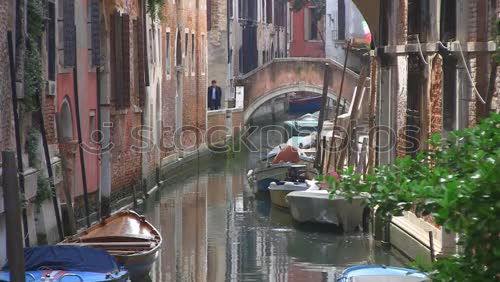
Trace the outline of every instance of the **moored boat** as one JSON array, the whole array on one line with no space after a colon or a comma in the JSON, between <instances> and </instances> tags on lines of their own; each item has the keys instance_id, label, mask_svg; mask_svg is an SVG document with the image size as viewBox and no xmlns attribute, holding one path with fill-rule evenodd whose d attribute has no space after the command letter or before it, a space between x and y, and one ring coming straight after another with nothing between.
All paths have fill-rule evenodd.
<instances>
[{"instance_id":1,"label":"moored boat","mask_svg":"<svg viewBox=\"0 0 500 282\"><path fill-rule=\"evenodd\" d=\"M306 114L297 118L298 119L285 121L283 124L289 137L296 136L304 136L308 135L312 132L317 131L318 126L319 112L316 112L312 114Z\"/></svg>"},{"instance_id":2,"label":"moored boat","mask_svg":"<svg viewBox=\"0 0 500 282\"><path fill-rule=\"evenodd\" d=\"M300 113L307 112L312 112L319 111L321 106L322 99L322 95L315 95L311 96L303 97L298 98L290 99L289 104L289 112L296 112Z\"/></svg>"},{"instance_id":3,"label":"moored boat","mask_svg":"<svg viewBox=\"0 0 500 282\"><path fill-rule=\"evenodd\" d=\"M99 281L127 281L128 277L128 273L124 268L119 266L114 258L103 250L93 248L72 246L39 246L41 247L26 248L24 251L25 267L25 281L51 281L55 282L59 281L64 282ZM0 272L0 281L11 281L8 262Z\"/></svg>"},{"instance_id":4,"label":"moored boat","mask_svg":"<svg viewBox=\"0 0 500 282\"><path fill-rule=\"evenodd\" d=\"M429 277L426 274L416 270L406 268L389 266L373 265L366 265L362 266L356 266L348 268L342 272L340 276L337 280L337 282L370 282L374 281L391 282L419 282L430 281Z\"/></svg>"},{"instance_id":5,"label":"moored boat","mask_svg":"<svg viewBox=\"0 0 500 282\"><path fill-rule=\"evenodd\" d=\"M105 250L115 257L118 262L122 264L129 270L132 280L140 279L149 273L153 263L157 259L160 246L162 242L162 237L155 227L146 221L145 217L140 215L135 212L127 210L119 212L112 216L105 219L99 223L94 225L75 236L69 237L59 244L62 245L85 246L97 248Z\"/></svg>"},{"instance_id":6,"label":"moored boat","mask_svg":"<svg viewBox=\"0 0 500 282\"><path fill-rule=\"evenodd\" d=\"M365 198L358 196L354 197L350 200L338 195L331 198L327 190L315 190L319 187L316 185L305 191L296 191L289 193L286 197L293 219L298 222L306 222L326 224L332 224L342 228L344 232L352 232L358 229L362 229L364 212L366 204Z\"/></svg>"},{"instance_id":7,"label":"moored boat","mask_svg":"<svg viewBox=\"0 0 500 282\"><path fill-rule=\"evenodd\" d=\"M303 191L308 189L307 183L303 182L297 182L281 181L279 182L272 182L269 186L270 195L271 201L274 205L284 208L289 208L289 205L285 197L291 192L296 191Z\"/></svg>"},{"instance_id":8,"label":"moored boat","mask_svg":"<svg viewBox=\"0 0 500 282\"><path fill-rule=\"evenodd\" d=\"M314 159L304 154L301 154L297 148L287 145L275 156L271 163L267 162L262 164L262 166L251 170L247 174L248 182L253 188L253 193L269 191L267 190L271 182L278 182L285 179L290 168L298 165L301 167L307 167L308 176L316 175L313 166Z\"/></svg>"}]
</instances>

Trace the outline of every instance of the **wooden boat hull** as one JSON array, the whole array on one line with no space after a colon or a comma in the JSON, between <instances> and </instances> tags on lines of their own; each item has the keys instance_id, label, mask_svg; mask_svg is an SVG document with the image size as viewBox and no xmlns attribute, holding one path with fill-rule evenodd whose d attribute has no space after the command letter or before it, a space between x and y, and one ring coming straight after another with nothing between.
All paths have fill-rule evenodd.
<instances>
[{"instance_id":1,"label":"wooden boat hull","mask_svg":"<svg viewBox=\"0 0 500 282\"><path fill-rule=\"evenodd\" d=\"M307 189L307 185L304 183L287 183L280 185L275 184L271 183L270 187L269 187L271 202L275 205L282 208L288 209L289 207L288 201L286 200L286 196L290 193L294 191L303 191Z\"/></svg>"},{"instance_id":2,"label":"wooden boat hull","mask_svg":"<svg viewBox=\"0 0 500 282\"><path fill-rule=\"evenodd\" d=\"M289 207L288 203L286 200L286 195L292 191L280 190L270 190L270 194L271 202L275 205L279 207L288 209Z\"/></svg>"},{"instance_id":3,"label":"wooden boat hull","mask_svg":"<svg viewBox=\"0 0 500 282\"><path fill-rule=\"evenodd\" d=\"M158 257L159 251L159 247L147 253L140 254L136 255L115 255L117 262L125 266L125 268L129 271L131 279L134 281L144 277L150 273L152 266Z\"/></svg>"},{"instance_id":4,"label":"wooden boat hull","mask_svg":"<svg viewBox=\"0 0 500 282\"><path fill-rule=\"evenodd\" d=\"M150 271L153 264L158 257L158 253L161 246L162 240L161 235L156 228L146 221L144 217L132 211L121 211L75 236L68 238L59 244L66 245L79 245L105 249L121 264L125 266L129 272L132 281L141 281Z\"/></svg>"}]
</instances>

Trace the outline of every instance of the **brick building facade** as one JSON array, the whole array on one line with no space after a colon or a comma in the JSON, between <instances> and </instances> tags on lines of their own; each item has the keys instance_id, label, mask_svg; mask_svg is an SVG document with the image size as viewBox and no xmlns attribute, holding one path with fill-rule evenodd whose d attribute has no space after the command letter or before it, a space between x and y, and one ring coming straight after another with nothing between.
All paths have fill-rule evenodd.
<instances>
[{"instance_id":1,"label":"brick building facade","mask_svg":"<svg viewBox=\"0 0 500 282\"><path fill-rule=\"evenodd\" d=\"M427 148L427 140L433 133L440 133L444 138L451 131L474 126L480 118L485 118L490 111L499 111L498 102L499 89L498 84L498 69L494 63L494 54L498 43L493 35L494 27L499 18L499 0L401 0L397 1L385 0L369 2L353 0L367 20L374 34L372 56L372 64L379 67L372 70L372 77L377 77L377 111L376 123L380 130L377 140L379 147L376 158L378 166L394 162L397 157L416 154L420 150ZM427 253L430 245L428 234L432 230L436 253L449 254L456 251L455 236L436 226L429 217L419 218L410 211L399 217L394 217L380 239L387 240L411 257L421 256ZM486 106L480 99L492 102ZM413 238L421 238L416 244Z\"/></svg>"},{"instance_id":2,"label":"brick building facade","mask_svg":"<svg viewBox=\"0 0 500 282\"><path fill-rule=\"evenodd\" d=\"M161 23L160 34L160 50L162 69L162 123L163 127L162 138L162 158L175 159L196 150L198 145L202 143L206 125L207 52L207 24L206 15L207 11L206 0L187 0L176 2L167 1L162 12L164 19ZM175 131L180 138L176 141ZM173 148L176 142L178 148Z\"/></svg>"},{"instance_id":3,"label":"brick building facade","mask_svg":"<svg viewBox=\"0 0 500 282\"><path fill-rule=\"evenodd\" d=\"M381 17L380 28L375 30L375 41L377 58L380 62L379 75L378 103L379 107L378 124L393 129L393 134L382 136L380 142L384 144L391 144L391 150L379 153L380 165L393 161L395 157L404 155L426 147L426 141L432 133L442 132L443 135L452 130L473 126L479 118L491 110L498 110L497 101L498 87L492 85L492 102L489 110L483 109L483 104L477 101L488 98L488 87L491 74L492 55L495 50L495 40L493 36L495 12L498 13L498 1L464 1L430 0L422 1L402 0L397 2L380 0L380 13L386 16ZM360 1L354 1L364 12L366 18L370 18Z\"/></svg>"}]
</instances>

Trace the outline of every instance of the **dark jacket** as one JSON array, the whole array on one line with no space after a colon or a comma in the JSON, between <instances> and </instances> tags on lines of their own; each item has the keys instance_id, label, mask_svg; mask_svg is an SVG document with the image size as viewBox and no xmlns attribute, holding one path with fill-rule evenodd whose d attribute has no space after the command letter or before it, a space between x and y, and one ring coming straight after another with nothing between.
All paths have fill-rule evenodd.
<instances>
[{"instance_id":1,"label":"dark jacket","mask_svg":"<svg viewBox=\"0 0 500 282\"><path fill-rule=\"evenodd\" d=\"M214 101L212 98L212 90L213 86L209 86L207 92L208 107L211 109L219 109L221 105L221 101L222 91L220 87L219 86L215 86L216 88L216 98Z\"/></svg>"}]
</instances>

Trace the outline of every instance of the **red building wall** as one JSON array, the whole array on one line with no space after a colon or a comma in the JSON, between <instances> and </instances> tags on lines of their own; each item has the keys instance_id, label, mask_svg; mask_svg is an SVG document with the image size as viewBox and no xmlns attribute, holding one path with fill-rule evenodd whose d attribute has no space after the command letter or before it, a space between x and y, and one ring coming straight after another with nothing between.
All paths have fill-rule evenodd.
<instances>
[{"instance_id":1,"label":"red building wall","mask_svg":"<svg viewBox=\"0 0 500 282\"><path fill-rule=\"evenodd\" d=\"M290 57L313 57L324 58L325 56L324 41L322 40L309 41L304 39L305 37L305 26L304 22L305 18L305 9L301 9L301 10L297 12L293 12L292 17L292 39L290 43Z\"/></svg>"},{"instance_id":2,"label":"red building wall","mask_svg":"<svg viewBox=\"0 0 500 282\"><path fill-rule=\"evenodd\" d=\"M82 137L82 143L85 147L84 152L87 187L89 193L96 192L98 187L99 181L100 163L96 152L97 144L91 141L91 130L97 128L97 100L96 77L95 68L89 65L89 58L88 43L86 38L90 30L87 24L88 16L88 0L75 2L75 15L84 14L80 17L75 17L76 21L77 35L77 42L83 42L86 44L77 44L78 86L79 105ZM63 101L67 100L71 108L73 135L73 140L78 140L77 129L77 112L75 106L74 80L72 67L66 68L59 64L59 71L56 76L57 86L57 111L61 113ZM83 194L82 174L79 151L76 151L75 162L75 177L74 181L75 189L73 196L77 197ZM94 113L93 124L90 124L92 111Z\"/></svg>"}]
</instances>

